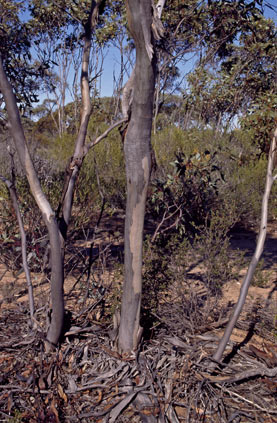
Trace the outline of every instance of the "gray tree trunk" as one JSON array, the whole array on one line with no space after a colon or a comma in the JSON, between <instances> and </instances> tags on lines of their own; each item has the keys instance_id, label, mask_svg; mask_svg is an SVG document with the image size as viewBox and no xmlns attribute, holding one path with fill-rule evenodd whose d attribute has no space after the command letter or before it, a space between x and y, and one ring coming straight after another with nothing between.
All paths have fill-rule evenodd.
<instances>
[{"instance_id":1,"label":"gray tree trunk","mask_svg":"<svg viewBox=\"0 0 277 423\"><path fill-rule=\"evenodd\" d=\"M91 48L91 38L97 24L98 20L99 7L102 1L102 0L93 1L93 0L91 2L89 18L84 27L85 32L84 35L84 43L82 59L81 79L80 83L81 87L82 107L81 112L81 119L73 156L69 165L67 179L65 182L64 192L61 205L62 211L62 216L60 226L63 237L65 238L72 210L73 199L75 186L83 161L87 151L85 151L85 144L88 125L91 113L90 87L89 84L89 67Z\"/></svg>"},{"instance_id":2,"label":"gray tree trunk","mask_svg":"<svg viewBox=\"0 0 277 423\"><path fill-rule=\"evenodd\" d=\"M54 211L52 209L41 188L40 183L28 150L24 132L21 121L19 112L14 94L11 85L8 80L4 70L1 55L0 57L0 89L3 95L10 125L10 129L21 164L27 177L32 194L42 214L43 218L48 230L51 250L51 292L52 310L51 323L47 335L48 347L56 345L62 333L64 314L63 281L64 281L62 251L60 241L60 234Z\"/></svg>"},{"instance_id":3,"label":"gray tree trunk","mask_svg":"<svg viewBox=\"0 0 277 423\"><path fill-rule=\"evenodd\" d=\"M140 321L140 314L142 283L142 253L145 206L151 166L150 151L155 75L155 59L153 55L153 39L151 31L152 17L151 0L127 0L126 4L129 29L135 42L136 50L136 60L130 121L127 130L124 145L127 185L127 199L125 225L125 277L122 300L118 345L119 350L123 353L129 353L136 349L141 334Z\"/></svg>"}]
</instances>

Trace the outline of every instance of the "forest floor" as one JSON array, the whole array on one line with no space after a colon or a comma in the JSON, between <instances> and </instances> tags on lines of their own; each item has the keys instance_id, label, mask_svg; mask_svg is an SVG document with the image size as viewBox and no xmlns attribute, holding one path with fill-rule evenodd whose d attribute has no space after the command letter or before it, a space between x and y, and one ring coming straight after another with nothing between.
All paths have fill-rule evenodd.
<instances>
[{"instance_id":1,"label":"forest floor","mask_svg":"<svg viewBox=\"0 0 277 423\"><path fill-rule=\"evenodd\" d=\"M184 269L182 278L158 292L154 303L143 311L143 322L146 330L137 355L123 358L116 352L116 336L112 324L112 315L119 306L122 282L123 232L123 215L116 214L103 218L91 245L92 232L88 231L75 236L67 249L65 291L67 318L64 338L57 351L46 355L43 346L49 303L49 282L47 274L32 273L36 304L35 326L31 329L28 314L28 300L24 274L8 268L3 259L0 266L0 421L17 423L22 422L153 422L268 423L277 422L277 222L270 223L263 258L263 264L253 285L249 290L247 301L224 355L223 363L209 370L211 360L239 294L242 279L247 270L247 265L239 269L238 275L224 284L220 295L212 295L203 282L204 267L197 255L187 251L189 265ZM231 232L229 253L230 263L234 258L234 252L241 250L249 263L255 247L256 232L240 230ZM93 272L87 275L90 256Z\"/></svg>"}]
</instances>

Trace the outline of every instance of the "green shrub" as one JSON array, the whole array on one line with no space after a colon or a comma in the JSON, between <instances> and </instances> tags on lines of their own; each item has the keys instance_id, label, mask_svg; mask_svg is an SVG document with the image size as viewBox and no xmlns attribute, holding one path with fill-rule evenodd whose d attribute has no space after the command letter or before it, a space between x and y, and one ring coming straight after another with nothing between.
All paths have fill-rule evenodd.
<instances>
[{"instance_id":1,"label":"green shrub","mask_svg":"<svg viewBox=\"0 0 277 423\"><path fill-rule=\"evenodd\" d=\"M204 225L200 227L194 241L194 253L198 255L204 270L203 274L204 282L212 294L220 293L223 285L230 280L238 277L239 271L244 262L243 254L237 251L230 254L231 250L229 236L229 232L237 221L234 205L230 204L222 204L222 207L218 210L211 212Z\"/></svg>"},{"instance_id":2,"label":"green shrub","mask_svg":"<svg viewBox=\"0 0 277 423\"><path fill-rule=\"evenodd\" d=\"M75 134L64 133L61 137L57 137L50 142L47 151L47 156L55 161L56 169L58 171L64 171L69 160L72 155L73 155L76 138Z\"/></svg>"},{"instance_id":3,"label":"green shrub","mask_svg":"<svg viewBox=\"0 0 277 423\"><path fill-rule=\"evenodd\" d=\"M218 193L219 187L224 181L223 176L217 164L216 154L211 154L207 150L203 154L197 153L191 156L186 156L182 153L176 154L176 160L171 163L173 170L163 178L157 179L152 183L150 200L148 203L148 211L156 221L160 221L160 226L159 231L162 233L172 229L176 231L180 234L187 232L194 232L196 227L202 224L205 220L212 208L215 208L218 201Z\"/></svg>"},{"instance_id":4,"label":"green shrub","mask_svg":"<svg viewBox=\"0 0 277 423\"><path fill-rule=\"evenodd\" d=\"M233 175L228 184L225 197L229 199L229 201L236 205L236 211L239 221L246 226L258 225L261 215L261 208L263 195L265 186L265 182L267 165L267 161L264 157L259 160L237 168L237 170ZM277 188L275 183L272 190L269 205L269 219L276 217L276 198Z\"/></svg>"},{"instance_id":5,"label":"green shrub","mask_svg":"<svg viewBox=\"0 0 277 423\"><path fill-rule=\"evenodd\" d=\"M108 138L102 141L91 150L85 159L81 172L76 193L77 203L82 204L89 202L98 206L101 201L101 197L99 194L99 189L104 196L108 206L113 209L116 208L123 208L125 205L125 170L123 152L120 137L116 132L111 134Z\"/></svg>"}]
</instances>

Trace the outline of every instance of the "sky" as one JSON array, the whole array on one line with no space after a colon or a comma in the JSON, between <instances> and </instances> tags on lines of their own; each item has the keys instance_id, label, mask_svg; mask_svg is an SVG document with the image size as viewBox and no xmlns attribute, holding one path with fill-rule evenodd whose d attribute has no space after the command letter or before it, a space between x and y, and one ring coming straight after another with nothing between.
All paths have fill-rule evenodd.
<instances>
[{"instance_id":1,"label":"sky","mask_svg":"<svg viewBox=\"0 0 277 423\"><path fill-rule=\"evenodd\" d=\"M102 75L101 88L101 96L111 96L113 93L113 73L117 76L119 75L120 66L119 65L120 61L120 57L118 49L111 47L108 52L104 64L104 70ZM268 7L265 8L265 17L273 20L277 25L277 4L277 0L270 0L268 3L274 8L276 8L276 10L274 11ZM196 60L194 55L191 55L186 65L183 64L180 68L181 73L186 74L192 69L194 65Z\"/></svg>"},{"instance_id":2,"label":"sky","mask_svg":"<svg viewBox=\"0 0 277 423\"><path fill-rule=\"evenodd\" d=\"M115 86L115 80L118 80L120 72L120 54L119 49L113 46L111 46L105 50L104 54L103 71L99 80L97 84L97 88L100 92L100 97L112 96L114 92ZM271 0L267 3L269 3L274 10L273 11L270 7L266 7L265 12L265 16L272 19L277 24L277 0ZM186 64L183 64L179 67L181 75L187 74L193 67L196 61L196 56L190 56ZM66 103L73 101L73 99L69 92L67 92L66 99ZM39 96L40 103L49 96L44 93ZM74 73L71 71L69 75L69 86L72 82ZM125 76L126 81L127 76Z\"/></svg>"}]
</instances>

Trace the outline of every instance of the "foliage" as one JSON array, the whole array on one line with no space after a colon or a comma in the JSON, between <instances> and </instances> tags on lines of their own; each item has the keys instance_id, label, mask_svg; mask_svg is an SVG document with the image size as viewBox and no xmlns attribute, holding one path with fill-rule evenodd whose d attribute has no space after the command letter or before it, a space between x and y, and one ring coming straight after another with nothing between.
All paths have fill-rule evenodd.
<instances>
[{"instance_id":1,"label":"foliage","mask_svg":"<svg viewBox=\"0 0 277 423\"><path fill-rule=\"evenodd\" d=\"M194 252L199 255L201 263L205 269L203 278L206 285L211 293L214 294L220 293L223 284L236 277L239 273L235 270L234 263L234 257L230 258L230 249L229 232L237 221L236 211L233 204L225 204L223 203L221 208L212 212L207 216L205 224L199 228L194 241ZM242 263L243 255L239 257L237 252L236 263L240 267Z\"/></svg>"},{"instance_id":2,"label":"foliage","mask_svg":"<svg viewBox=\"0 0 277 423\"><path fill-rule=\"evenodd\" d=\"M166 291L167 287L171 284L174 277L174 273L170 265L171 261L167 259L171 256L175 255L176 247L180 244L176 237L159 237L155 243L151 242L149 235L144 242L144 252L143 275L143 285L142 306L147 315L150 309L154 313L157 311L161 298Z\"/></svg>"},{"instance_id":3,"label":"foliage","mask_svg":"<svg viewBox=\"0 0 277 423\"><path fill-rule=\"evenodd\" d=\"M163 170L166 172L170 172L171 166L168 164L175 159L175 153L179 151L183 151L185 144L186 146L186 151L189 150L189 143L183 130L179 128L174 125L168 124L163 129L158 131L152 138L152 143L154 152L158 167L158 169Z\"/></svg>"},{"instance_id":4,"label":"foliage","mask_svg":"<svg viewBox=\"0 0 277 423\"><path fill-rule=\"evenodd\" d=\"M214 9L214 25L217 21L217 28L209 34L207 42L208 49L206 55L198 63L195 69L188 76L188 86L184 94L184 106L194 124L209 125L219 130L239 114L244 116L247 110L258 109L255 105L258 97L268 96L269 104L273 100L271 95L275 92L276 56L276 30L273 21L269 19L265 19L259 11L255 10L255 6L241 6L246 8L242 12L236 2L222 2L223 11L218 16L218 11ZM240 33L234 27L236 20L235 15L242 13L241 23L243 29ZM221 60L215 62L212 55L219 55ZM222 38L217 38L221 32ZM268 134L263 133L263 139ZM274 113L274 107L270 110ZM223 17L225 12L227 16Z\"/></svg>"},{"instance_id":5,"label":"foliage","mask_svg":"<svg viewBox=\"0 0 277 423\"><path fill-rule=\"evenodd\" d=\"M75 139L74 135L68 133L64 133L64 134L57 138L53 140L53 141L48 148L47 152L51 159L54 159L57 165L57 170L59 171L64 170L74 151Z\"/></svg>"},{"instance_id":6,"label":"foliage","mask_svg":"<svg viewBox=\"0 0 277 423\"><path fill-rule=\"evenodd\" d=\"M106 205L112 209L119 208L124 208L125 202L125 181L124 164L123 151L119 134L113 132L103 141L92 149L86 157L80 176L78 187L76 194L77 203L84 204L91 199L92 203L98 205L102 201L99 192L105 197Z\"/></svg>"},{"instance_id":7,"label":"foliage","mask_svg":"<svg viewBox=\"0 0 277 423\"><path fill-rule=\"evenodd\" d=\"M154 218L160 220L160 230L163 232L173 227L180 234L184 233L188 230L193 233L195 228L203 222L211 207L216 203L218 194L218 186L224 182L223 174L217 164L217 156L216 152L211 154L207 149L204 153L196 152L193 155L187 156L182 152L176 153L176 159L171 164L173 168L173 172L167 174L165 178L155 180L152 185L152 192L150 202L150 211Z\"/></svg>"},{"instance_id":8,"label":"foliage","mask_svg":"<svg viewBox=\"0 0 277 423\"><path fill-rule=\"evenodd\" d=\"M226 194L226 198L231 202L235 204L238 221L243 224L248 228L252 226L256 227L260 218L262 197L264 189L267 162L265 158L261 158L260 160L251 162L243 166L239 166L228 184L228 191ZM269 207L269 214L270 218L276 217L276 200L274 200L277 187L273 186L273 190Z\"/></svg>"},{"instance_id":9,"label":"foliage","mask_svg":"<svg viewBox=\"0 0 277 423\"><path fill-rule=\"evenodd\" d=\"M21 263L20 258L21 254L20 253L21 249L20 244L20 237L18 228L16 224L16 218L8 192L7 188L5 188L5 196L1 197L0 204L0 222L3 222L0 227L1 231L0 236L0 255L6 264L10 266L13 270L18 269ZM4 188L1 186L4 184L0 183L0 188Z\"/></svg>"},{"instance_id":10,"label":"foliage","mask_svg":"<svg viewBox=\"0 0 277 423\"><path fill-rule=\"evenodd\" d=\"M251 141L258 146L260 150L260 154L264 153L268 153L269 149L270 141L273 135L273 132L276 127L277 123L277 95L275 91L271 91L269 92L261 93L252 103L248 110L246 115L241 119L242 128L247 134Z\"/></svg>"},{"instance_id":11,"label":"foliage","mask_svg":"<svg viewBox=\"0 0 277 423\"><path fill-rule=\"evenodd\" d=\"M261 259L257 266L256 271L255 269L255 274L253 278L252 285L260 288L264 288L268 287L269 282L268 278L269 279L270 274L267 274L265 277L264 270L265 266L264 263L264 259Z\"/></svg>"},{"instance_id":12,"label":"foliage","mask_svg":"<svg viewBox=\"0 0 277 423\"><path fill-rule=\"evenodd\" d=\"M5 71L10 79L16 93L17 100L23 110L26 106L31 107L32 102L37 101L36 92L39 88L40 77L44 75L45 68L44 64L40 64L32 62L30 52L32 32L27 24L20 19L20 14L24 13L26 9L24 2L13 2L9 0L0 0L0 52L3 62Z\"/></svg>"},{"instance_id":13,"label":"foliage","mask_svg":"<svg viewBox=\"0 0 277 423\"><path fill-rule=\"evenodd\" d=\"M160 222L164 219L164 226L160 227L162 231L175 221L180 222L179 210L184 217L186 212L190 213L192 209L197 211L192 219L187 217L187 221L203 223L210 211L217 210L218 205L228 202L233 205L238 222L246 226L257 223L260 217L261 205L261 200L264 188L264 179L266 171L266 157L260 157L260 147L254 144L247 131L238 129L224 133L215 132L209 129L204 130L192 129L184 131L172 125L160 131L153 137L155 155L157 160L158 166L153 177L153 186L150 190L149 211L154 212L153 216ZM273 186L273 193L270 205L270 213L271 219L276 213L276 203L274 195L277 187ZM185 208L190 208L184 212L177 209L180 205ZM176 211L171 220L166 218ZM179 175L182 170L182 165L185 176Z\"/></svg>"}]
</instances>

